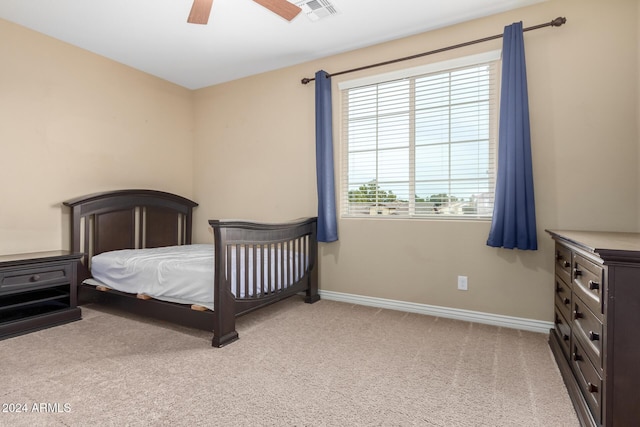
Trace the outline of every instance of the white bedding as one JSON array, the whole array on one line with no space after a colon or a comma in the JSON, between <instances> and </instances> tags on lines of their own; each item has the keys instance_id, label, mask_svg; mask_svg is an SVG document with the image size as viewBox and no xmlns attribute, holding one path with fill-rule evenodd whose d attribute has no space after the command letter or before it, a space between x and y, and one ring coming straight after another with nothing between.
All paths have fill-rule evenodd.
<instances>
[{"instance_id":1,"label":"white bedding","mask_svg":"<svg viewBox=\"0 0 640 427\"><path fill-rule=\"evenodd\" d=\"M136 294L144 294L156 299L184 304L197 304L213 310L214 272L214 250L212 244L194 244L188 245L143 249L110 251L94 256L91 261L91 271L93 278L83 282L94 286L101 285L124 292ZM241 254L240 297L244 297L244 256ZM278 266L282 262L277 255L278 251L272 251L272 266ZM235 274L231 274L231 289L233 294L237 296ZM274 267L271 276L272 290L278 287ZM252 277L252 263L249 262L249 277ZM231 265L235 266L235 254L232 254ZM260 265L260 253L258 252L257 265ZM258 292L261 292L261 286L258 282Z\"/></svg>"},{"instance_id":2,"label":"white bedding","mask_svg":"<svg viewBox=\"0 0 640 427\"><path fill-rule=\"evenodd\" d=\"M103 285L119 291L137 294L144 294L157 299L185 304L198 304L213 310L213 287L214 279L213 244L195 244L189 245L131 250L122 250L107 252L92 257L91 266L92 279L87 279L85 283L96 285Z\"/></svg>"}]
</instances>

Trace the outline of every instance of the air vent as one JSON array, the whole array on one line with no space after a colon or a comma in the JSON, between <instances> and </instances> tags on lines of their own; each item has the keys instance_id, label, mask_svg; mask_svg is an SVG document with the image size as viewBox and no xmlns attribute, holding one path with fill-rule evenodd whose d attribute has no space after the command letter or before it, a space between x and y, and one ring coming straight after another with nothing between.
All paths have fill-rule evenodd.
<instances>
[{"instance_id":1,"label":"air vent","mask_svg":"<svg viewBox=\"0 0 640 427\"><path fill-rule=\"evenodd\" d=\"M296 1L295 4L300 7L307 17L312 21L317 21L324 18L328 17L332 15L336 15L338 12L335 8L329 1L325 0L303 0L301 1Z\"/></svg>"}]
</instances>

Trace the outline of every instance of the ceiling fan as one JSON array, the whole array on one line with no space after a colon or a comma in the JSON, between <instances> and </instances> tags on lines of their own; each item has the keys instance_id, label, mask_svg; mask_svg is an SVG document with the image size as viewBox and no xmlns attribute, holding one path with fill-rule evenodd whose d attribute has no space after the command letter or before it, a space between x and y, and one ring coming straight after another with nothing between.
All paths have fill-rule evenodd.
<instances>
[{"instance_id":1,"label":"ceiling fan","mask_svg":"<svg viewBox=\"0 0 640 427\"><path fill-rule=\"evenodd\" d=\"M252 0L287 20L290 21L301 12L301 8L285 0ZM194 0L187 22L195 24L207 24L209 18L213 0Z\"/></svg>"}]
</instances>

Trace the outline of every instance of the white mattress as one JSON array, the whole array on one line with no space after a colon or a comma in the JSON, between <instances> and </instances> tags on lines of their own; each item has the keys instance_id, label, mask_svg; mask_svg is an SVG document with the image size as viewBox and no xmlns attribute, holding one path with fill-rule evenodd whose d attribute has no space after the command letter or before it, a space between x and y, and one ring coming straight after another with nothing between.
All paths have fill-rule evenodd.
<instances>
[{"instance_id":1,"label":"white mattress","mask_svg":"<svg viewBox=\"0 0 640 427\"><path fill-rule=\"evenodd\" d=\"M102 253L93 257L91 261L91 273L93 277L83 282L95 286L102 285L124 292L136 294L144 294L156 299L184 304L197 304L213 310L214 270L214 250L212 244L193 244L191 245L173 246L147 249L121 250ZM240 297L244 297L244 258L241 254ZM234 295L238 295L235 274L231 274L231 290ZM272 291L278 286L275 272L277 268L273 268L271 276ZM281 263L276 250L271 257L273 267ZM231 265L236 266L235 254L232 254ZM252 277L252 264L250 261L248 277ZM256 263L260 265L260 252ZM262 291L258 283L258 292Z\"/></svg>"},{"instance_id":2,"label":"white mattress","mask_svg":"<svg viewBox=\"0 0 640 427\"><path fill-rule=\"evenodd\" d=\"M157 299L185 304L198 304L213 310L213 288L214 278L213 245L206 244L189 245L131 250L122 250L107 252L91 257L91 273L94 279L87 279L85 283L96 285L103 285L119 291L137 294L144 294Z\"/></svg>"}]
</instances>

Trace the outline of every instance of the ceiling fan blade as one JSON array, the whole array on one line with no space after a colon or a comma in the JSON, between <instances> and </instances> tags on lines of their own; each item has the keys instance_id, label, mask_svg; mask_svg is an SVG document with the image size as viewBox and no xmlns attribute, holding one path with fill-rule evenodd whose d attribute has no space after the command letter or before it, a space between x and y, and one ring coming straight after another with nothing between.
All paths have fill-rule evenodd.
<instances>
[{"instance_id":1,"label":"ceiling fan blade","mask_svg":"<svg viewBox=\"0 0 640 427\"><path fill-rule=\"evenodd\" d=\"M207 24L209 18L213 0L194 0L187 22L195 24Z\"/></svg>"},{"instance_id":2,"label":"ceiling fan blade","mask_svg":"<svg viewBox=\"0 0 640 427\"><path fill-rule=\"evenodd\" d=\"M294 18L301 12L301 8L291 3L286 0L253 0L257 3L261 5L282 17L290 22Z\"/></svg>"}]
</instances>

